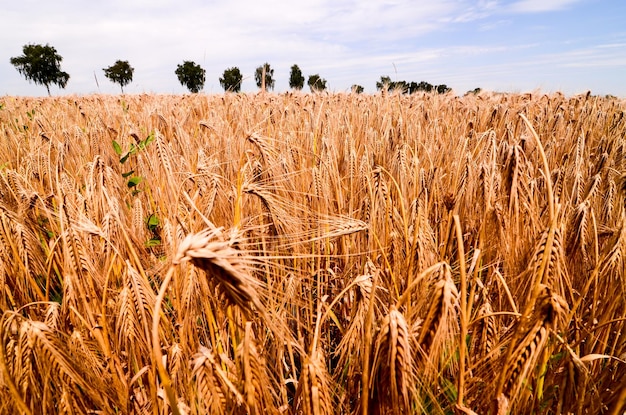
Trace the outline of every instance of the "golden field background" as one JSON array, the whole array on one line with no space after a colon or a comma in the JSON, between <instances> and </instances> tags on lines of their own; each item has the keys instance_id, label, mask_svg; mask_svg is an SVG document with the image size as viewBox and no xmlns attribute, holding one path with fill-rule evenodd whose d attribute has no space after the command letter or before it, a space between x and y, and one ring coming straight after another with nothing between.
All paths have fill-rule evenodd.
<instances>
[{"instance_id":1,"label":"golden field background","mask_svg":"<svg viewBox=\"0 0 626 415\"><path fill-rule=\"evenodd\" d=\"M497 94L472 95L243 94L174 96L143 95L0 99L0 396L0 413L281 414L527 413L622 414L626 405L626 138L625 101L588 95Z\"/></svg>"}]
</instances>

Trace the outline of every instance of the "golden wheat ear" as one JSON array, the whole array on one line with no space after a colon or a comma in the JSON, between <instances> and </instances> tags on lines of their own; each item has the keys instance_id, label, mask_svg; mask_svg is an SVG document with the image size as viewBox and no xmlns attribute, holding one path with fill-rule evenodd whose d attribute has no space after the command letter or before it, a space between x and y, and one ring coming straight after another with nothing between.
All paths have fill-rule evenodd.
<instances>
[{"instance_id":1,"label":"golden wheat ear","mask_svg":"<svg viewBox=\"0 0 626 415\"><path fill-rule=\"evenodd\" d=\"M241 408L244 403L244 398L232 381L229 372L223 369L218 357L208 348L201 346L198 352L193 357L192 368L193 386L197 392L198 406L199 413L216 414L228 413Z\"/></svg>"},{"instance_id":2,"label":"golden wheat ear","mask_svg":"<svg viewBox=\"0 0 626 415\"><path fill-rule=\"evenodd\" d=\"M498 342L499 336L497 325L490 302L487 299L478 310L477 317L478 321L476 325L474 339L473 355L472 360L475 362L491 353Z\"/></svg>"},{"instance_id":3,"label":"golden wheat ear","mask_svg":"<svg viewBox=\"0 0 626 415\"><path fill-rule=\"evenodd\" d=\"M388 314L382 319L375 343L375 352L373 357L371 383L370 388L372 401L384 409L390 410L396 415L407 413L410 409L410 401L411 389L415 387L414 371L408 324L402 313L401 314L393 305Z\"/></svg>"},{"instance_id":4,"label":"golden wheat ear","mask_svg":"<svg viewBox=\"0 0 626 415\"><path fill-rule=\"evenodd\" d=\"M278 390L275 384L271 379L270 374L267 369L270 367L257 349L257 343L252 328L252 322L246 322L245 326L244 339L237 350L237 354L240 360L242 368L243 387L248 413L252 415L259 414L278 414L280 413L276 405L276 401L273 391Z\"/></svg>"},{"instance_id":5,"label":"golden wheat ear","mask_svg":"<svg viewBox=\"0 0 626 415\"><path fill-rule=\"evenodd\" d=\"M518 330L522 333L519 343L510 347L515 347L504 367L500 380L504 381L503 394L512 405L519 397L523 384L533 378L532 373L544 351L551 330L558 331L563 324L563 320L568 311L568 305L562 298L551 290L548 286L541 284L539 294L533 311L526 321L519 321Z\"/></svg>"},{"instance_id":6,"label":"golden wheat ear","mask_svg":"<svg viewBox=\"0 0 626 415\"><path fill-rule=\"evenodd\" d=\"M5 311L0 318L0 377L6 397L13 402L14 408L19 413L50 413L58 410L60 405L66 407L76 413L87 413L98 407L105 412L120 403L114 400L113 388L107 384L96 368L100 369L100 360L93 367L82 352L71 354L73 345L76 345L77 335L69 338L50 327L45 322L30 320L13 311ZM90 352L89 357L100 359ZM47 399L41 398L50 393ZM78 352L76 348L72 351Z\"/></svg>"},{"instance_id":7,"label":"golden wheat ear","mask_svg":"<svg viewBox=\"0 0 626 415\"><path fill-rule=\"evenodd\" d=\"M227 241L221 240L222 229L206 230L196 234L190 234L181 242L173 263L178 264L184 261L190 261L195 266L204 270L209 278L214 281L230 304L238 306L243 312L250 316L253 308L264 317L268 317L264 306L259 297L259 290L263 287L263 283L250 275L243 253L234 247L238 241L234 239Z\"/></svg>"},{"instance_id":8,"label":"golden wheat ear","mask_svg":"<svg viewBox=\"0 0 626 415\"><path fill-rule=\"evenodd\" d=\"M331 379L326 367L326 360L322 349L318 348L313 352L311 356L305 355L296 393L295 413L302 413L306 415L324 415L333 413L331 384Z\"/></svg>"},{"instance_id":9,"label":"golden wheat ear","mask_svg":"<svg viewBox=\"0 0 626 415\"><path fill-rule=\"evenodd\" d=\"M427 376L436 376L442 369L452 350L459 328L458 318L459 302L460 296L452 277L449 265L444 263L440 269L439 279L432 288L432 295L428 311L423 320L418 339L419 346L424 352L423 358L427 362L426 371ZM428 373L434 370L437 373Z\"/></svg>"}]
</instances>

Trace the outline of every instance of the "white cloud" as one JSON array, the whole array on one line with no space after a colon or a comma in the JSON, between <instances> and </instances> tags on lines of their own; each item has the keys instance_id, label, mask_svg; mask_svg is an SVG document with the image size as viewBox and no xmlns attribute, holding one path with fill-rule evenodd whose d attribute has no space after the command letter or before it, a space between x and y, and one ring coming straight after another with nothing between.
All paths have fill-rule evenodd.
<instances>
[{"instance_id":1,"label":"white cloud","mask_svg":"<svg viewBox=\"0 0 626 415\"><path fill-rule=\"evenodd\" d=\"M512 22L512 20L508 19L501 19L499 20L492 20L482 23L480 23L478 27L480 31L490 31L501 28L506 26L510 26Z\"/></svg>"},{"instance_id":2,"label":"white cloud","mask_svg":"<svg viewBox=\"0 0 626 415\"><path fill-rule=\"evenodd\" d=\"M22 45L29 43L50 43L64 58L62 68L72 76L65 93L118 93L119 87L105 79L102 70L119 59L128 60L135 69L135 80L124 90L130 93L142 92L185 93L174 74L175 66L185 60L193 60L207 70L206 92L221 92L218 79L226 68L238 65L245 78L243 88L248 91L256 90L253 79L254 68L268 61L275 70L277 91L287 90L290 65L298 64L306 76L316 73L327 79L331 89L346 90L354 83L362 84L370 93L381 74L400 79L452 84L456 80L462 83L460 89L486 85L480 79L496 82L493 77L509 77L521 71L524 78L531 78L536 72L522 62L546 59L550 56L537 46L553 28L546 26L540 36L526 26L520 29L518 18L521 13L556 11L575 6L575 0L444 0L431 2L408 0L304 0L296 2L289 0L212 0L110 0L105 2L20 0L6 3L0 16L0 50L6 53L0 57L0 94L45 94L45 88L27 84L8 62L9 57L20 55ZM610 62L609 52L619 56L612 61L619 66L620 44L624 43L623 37L606 38L600 34L592 43L604 45L607 55L600 60L599 54L570 58L568 65L583 64L587 56L595 56L598 62ZM561 50L573 50L578 43L567 44L560 41ZM524 37L513 38L513 30L524 30Z\"/></svg>"},{"instance_id":3,"label":"white cloud","mask_svg":"<svg viewBox=\"0 0 626 415\"><path fill-rule=\"evenodd\" d=\"M511 12L528 13L532 13L556 11L562 10L581 1L579 0L521 0L515 2L508 7Z\"/></svg>"}]
</instances>

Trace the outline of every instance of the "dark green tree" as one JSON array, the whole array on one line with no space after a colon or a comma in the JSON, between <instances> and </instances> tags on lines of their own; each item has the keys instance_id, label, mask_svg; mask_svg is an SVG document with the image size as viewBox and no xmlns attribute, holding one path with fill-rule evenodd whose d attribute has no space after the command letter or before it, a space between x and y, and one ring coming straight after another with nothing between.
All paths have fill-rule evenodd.
<instances>
[{"instance_id":1,"label":"dark green tree","mask_svg":"<svg viewBox=\"0 0 626 415\"><path fill-rule=\"evenodd\" d=\"M63 59L57 52L55 48L46 44L45 46L38 44L23 45L23 55L11 58L9 63L16 67L17 71L29 81L35 82L35 84L44 85L47 91L50 96L50 85L55 84L64 89L70 77L68 73L61 71L60 64Z\"/></svg>"},{"instance_id":2,"label":"dark green tree","mask_svg":"<svg viewBox=\"0 0 626 415\"><path fill-rule=\"evenodd\" d=\"M130 66L129 62L125 61L117 60L114 65L110 66L107 68L103 68L106 77L113 82L119 84L123 94L123 87L129 84L133 79L134 68Z\"/></svg>"},{"instance_id":3,"label":"dark green tree","mask_svg":"<svg viewBox=\"0 0 626 415\"><path fill-rule=\"evenodd\" d=\"M177 65L175 72L180 83L188 89L192 93L197 93L203 88L205 81L205 76L206 72L203 68L192 61L184 61L182 65L181 64Z\"/></svg>"},{"instance_id":4,"label":"dark green tree","mask_svg":"<svg viewBox=\"0 0 626 415\"><path fill-rule=\"evenodd\" d=\"M304 85L305 79L302 73L302 72L297 64L295 64L291 67L289 83L290 88L297 89L295 90L300 90L302 89Z\"/></svg>"},{"instance_id":5,"label":"dark green tree","mask_svg":"<svg viewBox=\"0 0 626 415\"><path fill-rule=\"evenodd\" d=\"M381 76L381 80L376 83L376 89L382 91L387 92L398 91L402 93L407 93L410 89L410 84L405 81L392 81L389 76Z\"/></svg>"},{"instance_id":6,"label":"dark green tree","mask_svg":"<svg viewBox=\"0 0 626 415\"><path fill-rule=\"evenodd\" d=\"M450 89L446 84L440 84L442 85L437 85L435 88L437 93L441 94L445 94L451 91L451 87Z\"/></svg>"},{"instance_id":7,"label":"dark green tree","mask_svg":"<svg viewBox=\"0 0 626 415\"><path fill-rule=\"evenodd\" d=\"M255 80L258 87L264 90L268 89L272 90L274 89L275 81L273 78L274 71L267 62L265 64L256 68L255 75Z\"/></svg>"},{"instance_id":8,"label":"dark green tree","mask_svg":"<svg viewBox=\"0 0 626 415\"><path fill-rule=\"evenodd\" d=\"M400 93L406 94L409 90L409 84L405 81L397 81L392 83L392 90L402 92Z\"/></svg>"},{"instance_id":9,"label":"dark green tree","mask_svg":"<svg viewBox=\"0 0 626 415\"><path fill-rule=\"evenodd\" d=\"M416 91L419 91L430 92L433 90L434 86L428 82L422 81L421 82L417 84Z\"/></svg>"},{"instance_id":10,"label":"dark green tree","mask_svg":"<svg viewBox=\"0 0 626 415\"><path fill-rule=\"evenodd\" d=\"M353 84L351 88L351 92L354 93L360 94L363 93L364 89L363 86L357 84Z\"/></svg>"},{"instance_id":11,"label":"dark green tree","mask_svg":"<svg viewBox=\"0 0 626 415\"><path fill-rule=\"evenodd\" d=\"M327 81L325 79L320 77L319 74L309 75L307 83L310 88L311 92L320 92L326 90L326 83Z\"/></svg>"},{"instance_id":12,"label":"dark green tree","mask_svg":"<svg viewBox=\"0 0 626 415\"><path fill-rule=\"evenodd\" d=\"M392 89L392 82L390 77L388 76L381 76L380 81L376 82L376 86L377 90L382 91L388 91Z\"/></svg>"},{"instance_id":13,"label":"dark green tree","mask_svg":"<svg viewBox=\"0 0 626 415\"><path fill-rule=\"evenodd\" d=\"M239 92L241 89L241 85L243 77L238 67L232 67L225 70L223 74L223 77L219 78L220 85L223 87L226 92Z\"/></svg>"}]
</instances>

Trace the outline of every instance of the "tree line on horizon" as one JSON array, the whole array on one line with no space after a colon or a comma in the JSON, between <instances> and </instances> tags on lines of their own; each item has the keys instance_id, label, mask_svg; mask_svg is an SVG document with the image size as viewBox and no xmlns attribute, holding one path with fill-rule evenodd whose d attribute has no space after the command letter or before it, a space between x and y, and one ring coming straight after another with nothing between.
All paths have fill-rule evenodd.
<instances>
[{"instance_id":1,"label":"tree line on horizon","mask_svg":"<svg viewBox=\"0 0 626 415\"><path fill-rule=\"evenodd\" d=\"M376 83L377 90L394 91L399 91L405 94L411 94L419 91L428 92L436 92L440 94L444 94L449 92L452 90L446 84L434 85L424 81L418 82L396 81L392 81L389 76L382 76L380 81ZM481 88L477 88L474 90L468 92L479 92Z\"/></svg>"},{"instance_id":2,"label":"tree line on horizon","mask_svg":"<svg viewBox=\"0 0 626 415\"><path fill-rule=\"evenodd\" d=\"M70 78L69 74L61 70L62 57L53 46L36 44L23 45L23 55L11 58L10 62L25 79L46 87L49 96L50 94L50 85L56 85L60 88L65 88ZM446 84L434 85L423 81L419 83L402 81L393 81L387 76L381 76L381 81L376 83L377 91L399 91L406 94L411 94L419 91L428 92L446 93L452 90ZM180 83L192 93L197 93L203 89L206 78L206 71L199 65L192 61L183 61L174 71ZM312 92L321 92L327 90L327 81L318 74L312 74L306 79L298 65L294 64L290 67L289 87L296 90L303 90L305 79ZM105 77L114 83L119 84L122 92L125 86L133 81L134 69L127 60L118 60L112 65L103 69ZM240 92L243 76L239 68L235 66L224 70L219 82L225 92ZM255 69L255 80L257 87L263 90L273 90L275 85L274 70L267 62ZM360 85L356 84L351 86L351 93L362 93L365 89ZM481 88L477 88L471 92L477 93Z\"/></svg>"}]
</instances>

